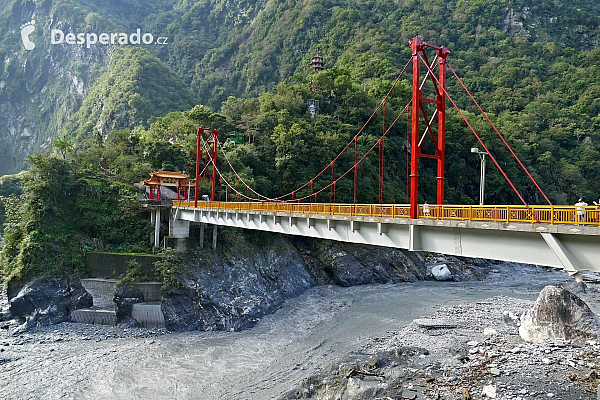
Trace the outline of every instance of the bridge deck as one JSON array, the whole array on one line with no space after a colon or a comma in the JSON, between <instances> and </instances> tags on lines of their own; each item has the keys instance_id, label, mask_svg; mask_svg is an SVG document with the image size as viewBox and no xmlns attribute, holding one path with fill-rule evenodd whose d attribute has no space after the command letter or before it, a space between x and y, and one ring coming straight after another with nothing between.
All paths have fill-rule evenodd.
<instances>
[{"instance_id":1,"label":"bridge deck","mask_svg":"<svg viewBox=\"0 0 600 400\"><path fill-rule=\"evenodd\" d=\"M582 215L578 215L578 209L574 206L540 206L488 205L481 206L461 205L418 205L418 218L439 220L486 221L491 222L522 223L600 227L600 207L592 206L585 207ZM173 201L173 207L189 207L208 210L234 211L248 211L290 214L309 214L313 215L353 217L409 218L410 212L410 205L404 204L339 204L317 203L241 202L197 202L197 206L193 201Z\"/></svg>"},{"instance_id":2,"label":"bridge deck","mask_svg":"<svg viewBox=\"0 0 600 400\"><path fill-rule=\"evenodd\" d=\"M573 274L584 270L600 271L600 227L598 221L598 211L593 207L586 209L581 222L577 222L577 210L574 206L536 207L527 208L516 206L419 206L420 219L408 219L408 205L372 205L222 202L198 202L197 207L191 202L174 202L169 234L174 238L184 238L188 236L190 223L201 223L347 242L407 249L413 251L428 251L459 256L476 257L542 265L562 268Z\"/></svg>"}]
</instances>

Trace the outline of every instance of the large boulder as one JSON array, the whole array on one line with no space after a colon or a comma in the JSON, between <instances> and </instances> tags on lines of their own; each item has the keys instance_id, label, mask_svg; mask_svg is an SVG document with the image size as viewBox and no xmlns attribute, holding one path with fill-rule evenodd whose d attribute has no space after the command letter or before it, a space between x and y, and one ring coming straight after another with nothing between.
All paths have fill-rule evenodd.
<instances>
[{"instance_id":1,"label":"large boulder","mask_svg":"<svg viewBox=\"0 0 600 400\"><path fill-rule=\"evenodd\" d=\"M425 267L423 258L420 254L400 249L391 249L386 247L362 245L325 240L316 240L311 242L312 246L311 257L319 269L325 272L330 278L332 283L347 287L351 286L367 284L404 282L427 278L427 271Z\"/></svg>"},{"instance_id":2,"label":"large boulder","mask_svg":"<svg viewBox=\"0 0 600 400\"><path fill-rule=\"evenodd\" d=\"M23 287L16 296L11 299L9 311L13 317L28 320L24 325L25 330L37 325L50 325L68 321L73 310L92 307L92 297L83 287L78 279L73 279L66 277L44 277L36 280Z\"/></svg>"},{"instance_id":3,"label":"large boulder","mask_svg":"<svg viewBox=\"0 0 600 400\"><path fill-rule=\"evenodd\" d=\"M441 264L433 267L431 271L432 275L433 276L435 280L441 281L450 280L452 279L452 274L448 268L449 267L445 264Z\"/></svg>"},{"instance_id":4,"label":"large boulder","mask_svg":"<svg viewBox=\"0 0 600 400\"><path fill-rule=\"evenodd\" d=\"M590 309L584 301L566 289L554 286L546 286L540 293L532 309L524 313L521 317L521 325L519 329L519 334L524 341L532 343L539 343L550 338L587 340L588 339L598 339L600 335L600 320Z\"/></svg>"}]
</instances>

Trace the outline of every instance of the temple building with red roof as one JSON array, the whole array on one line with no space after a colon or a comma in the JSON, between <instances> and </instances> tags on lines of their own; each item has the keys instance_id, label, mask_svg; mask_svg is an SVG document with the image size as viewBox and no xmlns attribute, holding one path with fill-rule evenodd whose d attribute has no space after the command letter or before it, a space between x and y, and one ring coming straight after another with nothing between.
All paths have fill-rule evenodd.
<instances>
[{"instance_id":1,"label":"temple building with red roof","mask_svg":"<svg viewBox=\"0 0 600 400\"><path fill-rule=\"evenodd\" d=\"M189 178L189 174L185 174L178 172L158 170L157 172L150 172L150 178L141 182L141 183L149 188L149 200L161 200L161 186L170 187L177 187L177 200L181 200L182 196L184 201L188 199L188 190L190 186Z\"/></svg>"}]
</instances>

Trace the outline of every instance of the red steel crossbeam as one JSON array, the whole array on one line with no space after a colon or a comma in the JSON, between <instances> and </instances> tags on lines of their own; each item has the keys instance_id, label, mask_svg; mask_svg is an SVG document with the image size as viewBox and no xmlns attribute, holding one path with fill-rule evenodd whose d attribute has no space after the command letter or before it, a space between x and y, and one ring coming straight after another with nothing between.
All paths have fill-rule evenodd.
<instances>
[{"instance_id":1,"label":"red steel crossbeam","mask_svg":"<svg viewBox=\"0 0 600 400\"><path fill-rule=\"evenodd\" d=\"M213 141L213 149L207 152L208 160L205 159L205 155L200 146L201 140L204 141L203 135L205 131L209 131L209 129L199 127L197 130L196 157L196 170L195 177L194 200L194 206L197 207L198 198L199 192L198 194L199 181L203 180L206 181L211 181L211 201L214 201L215 193L216 172L215 167L217 159L218 129L213 129L211 133ZM211 177L207 179L204 175L204 172L211 163L213 165ZM200 173L200 161L205 165L202 173Z\"/></svg>"},{"instance_id":2,"label":"red steel crossbeam","mask_svg":"<svg viewBox=\"0 0 600 400\"><path fill-rule=\"evenodd\" d=\"M422 41L418 36L408 42L412 51L413 68L411 129L410 176L410 218L418 219L418 192L419 170L419 158L424 157L437 159L437 204L444 204L445 163L445 110L446 95L445 91L446 83L446 58L450 53L447 48L431 45ZM429 133L435 145L435 156L422 153L422 147L423 141L421 137L420 126L421 117L423 117L426 129L423 133L423 139ZM436 95L435 100L423 96L423 88L425 83L429 78L433 84ZM436 109L430 121L428 120L423 103L435 103ZM430 64L425 51L427 47L436 51L436 57ZM425 63L428 71L422 81L420 76L421 60ZM434 80L431 76L436 63L439 64L438 77ZM436 117L438 121L437 138L433 132L433 122Z\"/></svg>"}]
</instances>

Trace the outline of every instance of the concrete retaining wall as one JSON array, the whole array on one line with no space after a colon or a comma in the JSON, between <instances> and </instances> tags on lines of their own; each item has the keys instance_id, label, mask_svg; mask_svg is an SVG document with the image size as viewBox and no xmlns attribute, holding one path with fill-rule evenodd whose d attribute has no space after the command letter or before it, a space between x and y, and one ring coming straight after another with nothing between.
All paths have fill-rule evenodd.
<instances>
[{"instance_id":1,"label":"concrete retaining wall","mask_svg":"<svg viewBox=\"0 0 600 400\"><path fill-rule=\"evenodd\" d=\"M107 310L83 309L78 310L71 311L71 321L88 324L109 325L116 325L116 316L115 311Z\"/></svg>"},{"instance_id":2,"label":"concrete retaining wall","mask_svg":"<svg viewBox=\"0 0 600 400\"><path fill-rule=\"evenodd\" d=\"M149 328L161 328L165 327L165 322L160 303L158 304L142 303L133 304L132 313L131 317L139 322L142 327Z\"/></svg>"},{"instance_id":3,"label":"concrete retaining wall","mask_svg":"<svg viewBox=\"0 0 600 400\"><path fill-rule=\"evenodd\" d=\"M131 284L137 288L143 293L145 302L161 302L161 282L138 282L140 283L135 283Z\"/></svg>"},{"instance_id":4,"label":"concrete retaining wall","mask_svg":"<svg viewBox=\"0 0 600 400\"><path fill-rule=\"evenodd\" d=\"M109 279L117 279L127 271L127 263L131 260L135 260L139 262L142 268L151 280L155 279L153 263L162 259L164 256L154 255L139 255L114 253L92 252L88 252L85 259L86 265L89 271L89 277Z\"/></svg>"}]
</instances>

